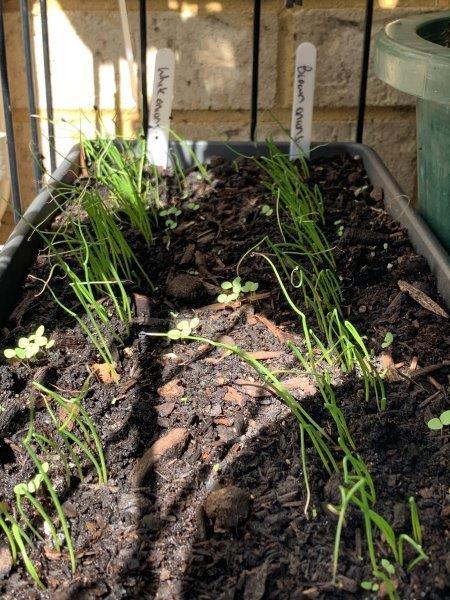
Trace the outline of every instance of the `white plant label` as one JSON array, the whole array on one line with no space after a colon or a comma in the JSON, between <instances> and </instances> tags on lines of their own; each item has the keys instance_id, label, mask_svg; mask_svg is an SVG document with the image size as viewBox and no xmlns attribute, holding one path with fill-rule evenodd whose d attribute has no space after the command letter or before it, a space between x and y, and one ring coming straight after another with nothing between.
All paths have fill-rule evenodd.
<instances>
[{"instance_id":1,"label":"white plant label","mask_svg":"<svg viewBox=\"0 0 450 600\"><path fill-rule=\"evenodd\" d=\"M296 54L291 129L290 134L291 138L290 145L290 156L291 160L295 160L300 154L304 154L309 158L311 141L314 97L316 66L316 59L317 53L316 48L311 42L304 42L298 46Z\"/></svg>"},{"instance_id":2,"label":"white plant label","mask_svg":"<svg viewBox=\"0 0 450 600\"><path fill-rule=\"evenodd\" d=\"M169 157L170 120L172 109L174 82L175 56L172 50L168 49L161 49L156 52L154 72L153 91L149 114L149 126L147 138L148 158L149 162L165 169L168 165Z\"/></svg>"}]
</instances>

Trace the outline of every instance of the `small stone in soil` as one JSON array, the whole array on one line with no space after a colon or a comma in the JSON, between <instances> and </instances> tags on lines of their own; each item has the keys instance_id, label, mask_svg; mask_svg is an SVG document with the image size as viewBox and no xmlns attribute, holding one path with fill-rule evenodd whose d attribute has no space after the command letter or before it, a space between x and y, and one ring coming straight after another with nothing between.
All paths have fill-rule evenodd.
<instances>
[{"instance_id":1,"label":"small stone in soil","mask_svg":"<svg viewBox=\"0 0 450 600\"><path fill-rule=\"evenodd\" d=\"M0 546L0 579L2 579L9 575L13 565L12 557L9 548L6 546Z\"/></svg>"},{"instance_id":2,"label":"small stone in soil","mask_svg":"<svg viewBox=\"0 0 450 600\"><path fill-rule=\"evenodd\" d=\"M198 277L188 274L181 274L176 276L167 284L167 294L175 299L187 301L190 300L196 300L202 297L205 293L205 289L203 283Z\"/></svg>"},{"instance_id":3,"label":"small stone in soil","mask_svg":"<svg viewBox=\"0 0 450 600\"><path fill-rule=\"evenodd\" d=\"M235 486L228 486L223 488L210 492L204 503L204 509L207 516L215 522L215 529L233 529L243 522L248 517L250 505L249 500L249 494L245 491Z\"/></svg>"}]
</instances>

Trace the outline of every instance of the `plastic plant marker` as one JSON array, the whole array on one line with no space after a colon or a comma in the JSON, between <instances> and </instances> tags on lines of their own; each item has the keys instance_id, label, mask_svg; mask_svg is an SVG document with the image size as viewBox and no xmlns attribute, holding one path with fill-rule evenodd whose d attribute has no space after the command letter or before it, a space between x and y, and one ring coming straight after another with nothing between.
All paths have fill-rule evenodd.
<instances>
[{"instance_id":1,"label":"plastic plant marker","mask_svg":"<svg viewBox=\"0 0 450 600\"><path fill-rule=\"evenodd\" d=\"M173 51L167 48L158 50L156 54L155 61L153 91L149 117L149 126L147 138L148 158L150 163L162 168L167 169L169 158L169 144L170 120L172 109L174 80L175 60L175 56Z\"/></svg>"},{"instance_id":2,"label":"plastic plant marker","mask_svg":"<svg viewBox=\"0 0 450 600\"><path fill-rule=\"evenodd\" d=\"M293 101L290 136L290 159L294 160L303 154L308 158L310 153L314 96L317 51L315 46L309 42L304 42L297 47L295 64L294 81Z\"/></svg>"}]
</instances>

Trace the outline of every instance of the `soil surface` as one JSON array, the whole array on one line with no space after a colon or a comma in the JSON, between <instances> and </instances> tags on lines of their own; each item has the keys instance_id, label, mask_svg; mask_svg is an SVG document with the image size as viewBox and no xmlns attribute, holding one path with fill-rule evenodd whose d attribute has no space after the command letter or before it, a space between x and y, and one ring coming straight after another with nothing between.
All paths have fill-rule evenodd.
<instances>
[{"instance_id":1,"label":"soil surface","mask_svg":"<svg viewBox=\"0 0 450 600\"><path fill-rule=\"evenodd\" d=\"M213 184L200 182L194 170L189 176L190 194L181 201L168 189L168 201L199 204L197 211L185 209L169 238L160 230L154 247L148 249L134 233L127 234L157 290L133 287L135 316L131 335L125 347L114 349L121 378L117 386L92 379L85 405L96 424L105 448L109 476L108 485L98 486L94 473L58 490L72 531L79 567L72 577L67 558L38 541L30 554L49 590L39 593L22 566L12 567L0 545L0 595L2 599L52 598L56 600L106 598L226 600L376 598L376 594L361 590L360 581L372 579L360 515L350 512L344 529L339 565L339 588L330 584L336 517L327 505L339 502L338 481L327 477L313 449L307 450L314 514L307 520L296 422L284 404L260 383L255 372L234 355L196 343L173 342L145 336L143 332L166 331L177 321L197 315L200 320L199 335L234 343L261 358L266 366L275 370L318 421L326 415L314 386L286 347L286 339L301 340L299 325L282 299L274 278L262 261L249 257L240 266L241 279L259 282L257 294L224 307L215 301L222 281L234 278L239 258L267 233L277 236L276 217L261 214L261 205L273 203L263 184L260 170L251 162L240 158L231 165L218 157L208 165ZM326 207L326 234L333 247L343 288L345 311L388 373L386 412L378 413L375 401L365 402L361 382L354 376L343 380L335 392L358 449L370 470L378 490L377 511L392 523L396 532L410 531L408 497L416 496L423 530L423 546L430 559L409 574L398 568L396 574L400 598L430 600L449 597L448 518L450 514L449 466L450 434L431 432L425 423L448 408L450 331L447 319L417 302L417 290L443 307L425 260L413 251L405 231L390 219L383 207L381 190L370 186L360 160L342 157L311 166L311 181L320 185ZM9 501L13 486L35 474L19 442L27 431L29 401L37 398L30 384L36 379L70 397L77 394L98 357L73 321L41 290L48 273L48 259L41 253L24 285L22 297L3 333L2 350L43 324L56 346L28 363L11 364L0 358L0 461L0 499ZM36 427L45 430L47 414L37 403ZM64 280L53 280L53 288L63 301L67 294ZM392 346L380 347L388 331L394 335ZM411 293L400 282L414 286Z\"/></svg>"}]
</instances>

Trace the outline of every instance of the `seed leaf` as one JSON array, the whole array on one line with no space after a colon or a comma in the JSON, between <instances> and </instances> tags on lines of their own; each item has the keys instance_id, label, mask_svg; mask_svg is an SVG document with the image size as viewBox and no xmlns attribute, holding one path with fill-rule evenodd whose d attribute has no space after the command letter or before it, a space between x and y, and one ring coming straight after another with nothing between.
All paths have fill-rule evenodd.
<instances>
[{"instance_id":1,"label":"seed leaf","mask_svg":"<svg viewBox=\"0 0 450 600\"><path fill-rule=\"evenodd\" d=\"M231 289L233 284L231 282L227 281L226 281L221 284L221 288L225 290Z\"/></svg>"},{"instance_id":2,"label":"seed leaf","mask_svg":"<svg viewBox=\"0 0 450 600\"><path fill-rule=\"evenodd\" d=\"M437 431L442 429L443 428L443 424L439 418L433 418L429 420L427 424L428 428L434 431Z\"/></svg>"},{"instance_id":3,"label":"seed leaf","mask_svg":"<svg viewBox=\"0 0 450 600\"><path fill-rule=\"evenodd\" d=\"M447 410L440 414L440 420L443 425L450 425L450 410Z\"/></svg>"},{"instance_id":4,"label":"seed leaf","mask_svg":"<svg viewBox=\"0 0 450 600\"><path fill-rule=\"evenodd\" d=\"M14 358L16 355L16 351L13 349L5 349L4 352L4 356L9 359Z\"/></svg>"}]
</instances>

